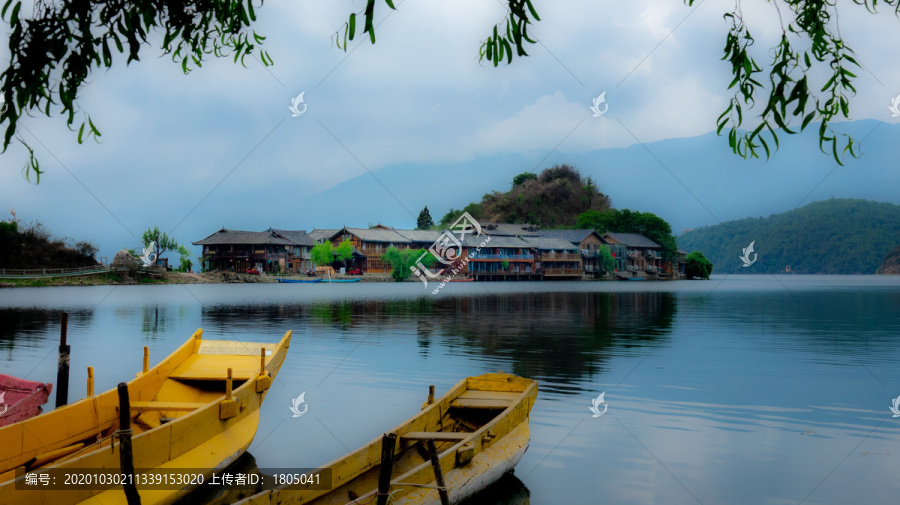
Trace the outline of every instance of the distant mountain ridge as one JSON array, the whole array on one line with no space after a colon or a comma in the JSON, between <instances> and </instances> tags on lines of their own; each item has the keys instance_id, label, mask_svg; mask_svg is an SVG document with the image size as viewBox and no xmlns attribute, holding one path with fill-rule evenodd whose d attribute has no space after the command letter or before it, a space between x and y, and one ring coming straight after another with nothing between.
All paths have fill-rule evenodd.
<instances>
[{"instance_id":1,"label":"distant mountain ridge","mask_svg":"<svg viewBox=\"0 0 900 505\"><path fill-rule=\"evenodd\" d=\"M847 160L845 166L838 168L832 157L819 151L815 124L799 135L781 135L781 148L768 160L744 160L732 153L725 139L712 132L697 137L673 138L621 148L605 148L582 153L565 153L565 143L552 153L545 150L487 156L456 162L424 163L400 163L383 166L296 202L296 215L317 215L316 221L304 222L309 227L332 228L380 223L400 228L414 228L417 214L426 204L436 218L464 202L479 202L485 193L509 190L512 177L523 172L538 172L555 164L567 163L577 168L584 177L592 177L601 192L610 196L614 208L631 208L656 214L670 223L675 231L751 216L760 216L789 210L802 203L831 197L859 198L900 203L900 171L895 169L900 125L868 120L835 123L836 130L848 133L861 142L862 158ZM340 202L352 202L352 205L336 205ZM299 226L296 222L281 227Z\"/></svg>"},{"instance_id":2,"label":"distant mountain ridge","mask_svg":"<svg viewBox=\"0 0 900 505\"><path fill-rule=\"evenodd\" d=\"M900 205L857 199L830 199L811 203L797 209L763 218L748 218L700 228L685 233L677 239L679 248L688 251L699 250L714 263L714 274L784 273L788 265L792 274L874 274L890 251L900 242ZM755 251L747 259L756 261L746 268L739 257L752 241Z\"/></svg>"}]
</instances>

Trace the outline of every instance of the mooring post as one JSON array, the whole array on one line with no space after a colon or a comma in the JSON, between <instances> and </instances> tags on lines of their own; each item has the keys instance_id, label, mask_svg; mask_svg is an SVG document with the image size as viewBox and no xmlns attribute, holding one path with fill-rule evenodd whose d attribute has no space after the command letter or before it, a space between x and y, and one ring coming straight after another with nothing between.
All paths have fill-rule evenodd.
<instances>
[{"instance_id":1,"label":"mooring post","mask_svg":"<svg viewBox=\"0 0 900 505\"><path fill-rule=\"evenodd\" d=\"M144 346L143 351L143 359L142 370L145 375L149 370L149 348L146 346Z\"/></svg>"},{"instance_id":2,"label":"mooring post","mask_svg":"<svg viewBox=\"0 0 900 505\"><path fill-rule=\"evenodd\" d=\"M434 439L428 439L426 442L427 449L430 454L431 464L434 472L440 499L442 505L450 505L449 496L445 483L443 472L441 467L437 450L436 449Z\"/></svg>"},{"instance_id":3,"label":"mooring post","mask_svg":"<svg viewBox=\"0 0 900 505\"><path fill-rule=\"evenodd\" d=\"M435 387L434 385L429 385L429 391L428 398L427 402L429 405L434 403Z\"/></svg>"},{"instance_id":4,"label":"mooring post","mask_svg":"<svg viewBox=\"0 0 900 505\"><path fill-rule=\"evenodd\" d=\"M90 397L94 396L94 374L93 367L88 366L87 369L86 393L86 397Z\"/></svg>"},{"instance_id":5,"label":"mooring post","mask_svg":"<svg viewBox=\"0 0 900 505\"><path fill-rule=\"evenodd\" d=\"M134 466L132 446L132 438L130 402L128 389L126 383L120 382L117 386L119 402L119 428L116 435L119 439L120 463L121 473L128 477L123 487L128 505L140 505L141 501L135 485L133 476L135 472Z\"/></svg>"},{"instance_id":6,"label":"mooring post","mask_svg":"<svg viewBox=\"0 0 900 505\"><path fill-rule=\"evenodd\" d=\"M57 380L56 407L67 405L69 376L70 354L70 347L67 343L67 330L68 312L62 312L61 317L61 329L60 344L58 350L58 363Z\"/></svg>"},{"instance_id":7,"label":"mooring post","mask_svg":"<svg viewBox=\"0 0 900 505\"><path fill-rule=\"evenodd\" d=\"M392 433L383 435L382 444L381 459L379 473L377 500L377 505L386 505L389 497L390 485L393 463L393 458L397 435Z\"/></svg>"}]
</instances>

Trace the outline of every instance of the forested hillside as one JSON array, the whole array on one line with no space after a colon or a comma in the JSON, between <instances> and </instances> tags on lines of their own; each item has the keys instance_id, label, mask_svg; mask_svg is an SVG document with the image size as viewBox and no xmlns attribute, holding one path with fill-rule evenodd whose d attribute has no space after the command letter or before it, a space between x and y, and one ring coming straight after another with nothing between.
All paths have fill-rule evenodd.
<instances>
[{"instance_id":1,"label":"forested hillside","mask_svg":"<svg viewBox=\"0 0 900 505\"><path fill-rule=\"evenodd\" d=\"M783 273L788 265L794 274L873 274L885 258L900 242L900 205L856 199L831 199L812 203L798 209L764 218L746 218L690 231L677 238L679 248L687 251L700 250L715 264L716 273ZM744 267L739 257L752 241L755 251L748 256L751 261L757 254L757 260L749 267Z\"/></svg>"}]
</instances>

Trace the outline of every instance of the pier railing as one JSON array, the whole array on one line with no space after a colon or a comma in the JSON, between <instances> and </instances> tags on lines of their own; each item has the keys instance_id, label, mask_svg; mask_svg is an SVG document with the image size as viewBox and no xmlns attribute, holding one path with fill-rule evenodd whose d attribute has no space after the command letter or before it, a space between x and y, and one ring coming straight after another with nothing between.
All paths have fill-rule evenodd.
<instances>
[{"instance_id":1,"label":"pier railing","mask_svg":"<svg viewBox=\"0 0 900 505\"><path fill-rule=\"evenodd\" d=\"M60 276L69 276L88 275L109 272L111 268L107 265L99 265L74 268L50 268L28 269L18 269L0 268L0 278L30 278Z\"/></svg>"}]
</instances>

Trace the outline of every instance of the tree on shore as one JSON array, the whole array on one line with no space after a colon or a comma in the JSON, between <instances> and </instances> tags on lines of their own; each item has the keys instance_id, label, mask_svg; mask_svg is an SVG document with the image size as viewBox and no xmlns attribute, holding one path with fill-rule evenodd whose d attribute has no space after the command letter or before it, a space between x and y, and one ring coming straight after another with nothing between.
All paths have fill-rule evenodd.
<instances>
[{"instance_id":1,"label":"tree on shore","mask_svg":"<svg viewBox=\"0 0 900 505\"><path fill-rule=\"evenodd\" d=\"M612 254L609 248L604 245L600 245L597 250L599 262L601 267L603 268L605 272L613 272L615 268L615 259Z\"/></svg>"},{"instance_id":2,"label":"tree on shore","mask_svg":"<svg viewBox=\"0 0 900 505\"><path fill-rule=\"evenodd\" d=\"M387 262L392 266L391 275L396 282L404 281L410 278L412 274L412 267L414 267L421 261L422 265L429 269L437 260L431 253L425 254L424 258L418 260L427 251L423 249L406 249L400 250L395 247L389 247L382 256L382 260Z\"/></svg>"},{"instance_id":3,"label":"tree on shore","mask_svg":"<svg viewBox=\"0 0 900 505\"><path fill-rule=\"evenodd\" d=\"M709 279L713 268L713 264L703 256L702 252L694 251L688 255L686 259L685 272L687 278L690 279L698 278L705 279Z\"/></svg>"},{"instance_id":4,"label":"tree on shore","mask_svg":"<svg viewBox=\"0 0 900 505\"><path fill-rule=\"evenodd\" d=\"M180 247L178 243L164 232L161 233L157 225L152 228L148 228L142 235L143 248L148 248L151 242L156 242L157 256L154 264L158 264L159 260L164 253L168 251L177 251Z\"/></svg>"},{"instance_id":5,"label":"tree on shore","mask_svg":"<svg viewBox=\"0 0 900 505\"><path fill-rule=\"evenodd\" d=\"M335 259L342 262L344 264L345 270L348 266L348 261L352 259L354 246L352 242L348 239L345 239L339 243L339 244L333 251Z\"/></svg>"},{"instance_id":6,"label":"tree on shore","mask_svg":"<svg viewBox=\"0 0 900 505\"><path fill-rule=\"evenodd\" d=\"M311 248L310 255L313 262L318 266L330 266L334 260L334 252L333 244L327 240L319 244L318 244Z\"/></svg>"},{"instance_id":7,"label":"tree on shore","mask_svg":"<svg viewBox=\"0 0 900 505\"><path fill-rule=\"evenodd\" d=\"M434 222L431 216L427 206L426 205L420 213L417 219L417 225L416 229L421 230L425 230L429 229L434 226Z\"/></svg>"}]
</instances>

